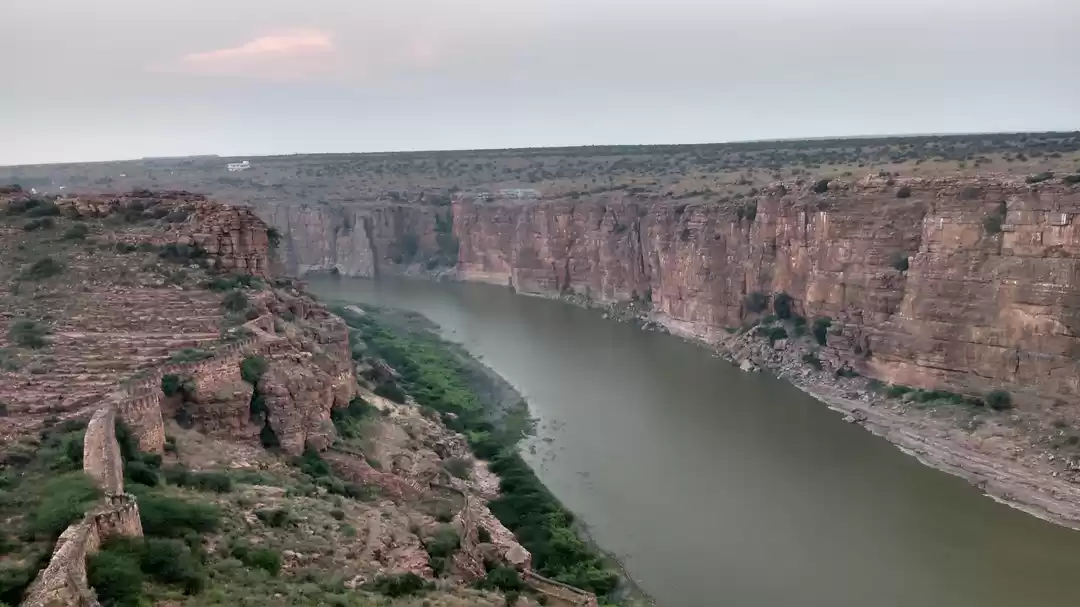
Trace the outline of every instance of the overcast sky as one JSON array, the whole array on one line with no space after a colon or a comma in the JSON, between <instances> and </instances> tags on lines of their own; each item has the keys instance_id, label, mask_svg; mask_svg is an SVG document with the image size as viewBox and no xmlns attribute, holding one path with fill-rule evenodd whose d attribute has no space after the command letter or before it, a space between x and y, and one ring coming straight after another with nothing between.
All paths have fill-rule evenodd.
<instances>
[{"instance_id":1,"label":"overcast sky","mask_svg":"<svg viewBox=\"0 0 1080 607\"><path fill-rule=\"evenodd\" d=\"M0 0L0 165L211 153L229 155L635 143L680 143L840 135L1021 130L1080 129L1080 0L410 0Z\"/></svg>"}]
</instances>

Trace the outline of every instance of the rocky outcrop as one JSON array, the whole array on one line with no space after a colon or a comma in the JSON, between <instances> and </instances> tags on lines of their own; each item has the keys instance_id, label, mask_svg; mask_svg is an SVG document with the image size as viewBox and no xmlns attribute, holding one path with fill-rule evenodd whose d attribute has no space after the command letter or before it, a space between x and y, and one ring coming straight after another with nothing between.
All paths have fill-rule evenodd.
<instances>
[{"instance_id":1,"label":"rocky outcrop","mask_svg":"<svg viewBox=\"0 0 1080 607\"><path fill-rule=\"evenodd\" d=\"M161 191L135 190L129 193L115 196L90 196L58 198L55 203L67 215L99 218L121 213L129 223L150 219L162 219L171 227L167 231L158 230L143 232L136 228L116 236L117 241L135 244L147 243L159 246L172 244L198 246L215 260L216 267L224 271L263 277L271 275L270 248L267 226L247 207L233 206L209 200L204 196L184 191Z\"/></svg>"}]
</instances>

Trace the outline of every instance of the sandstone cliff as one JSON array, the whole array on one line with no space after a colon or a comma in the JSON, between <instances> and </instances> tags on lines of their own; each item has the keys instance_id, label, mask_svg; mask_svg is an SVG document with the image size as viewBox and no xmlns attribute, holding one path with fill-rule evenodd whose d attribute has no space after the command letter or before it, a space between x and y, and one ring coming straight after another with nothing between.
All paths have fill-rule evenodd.
<instances>
[{"instance_id":1,"label":"sandstone cliff","mask_svg":"<svg viewBox=\"0 0 1080 607\"><path fill-rule=\"evenodd\" d=\"M577 295L599 303L641 302L652 307L653 317L675 333L714 343L751 316L744 303L750 293L791 295L800 314L834 320L825 356L883 381L978 395L995 388L1007 388L1023 404L1042 406L1075 398L1080 388L1076 326L1080 304L1080 235L1074 221L1080 211L1080 187L1054 180L1035 184L995 179L894 180L874 177L855 183L834 182L819 193L810 184L775 186L750 199L721 203L698 200L643 199L617 194L586 199L500 202L459 200L453 205L453 233L460 245L455 268L460 279L511 286L521 292L552 296ZM432 207L276 207L259 211L288 235L289 250L306 252L290 262L297 271L337 268L342 274L364 276L401 270L392 257L405 237L430 245L437 233ZM342 218L365 227L363 236L341 240ZM327 244L349 249L348 263L338 263Z\"/></svg>"}]
</instances>

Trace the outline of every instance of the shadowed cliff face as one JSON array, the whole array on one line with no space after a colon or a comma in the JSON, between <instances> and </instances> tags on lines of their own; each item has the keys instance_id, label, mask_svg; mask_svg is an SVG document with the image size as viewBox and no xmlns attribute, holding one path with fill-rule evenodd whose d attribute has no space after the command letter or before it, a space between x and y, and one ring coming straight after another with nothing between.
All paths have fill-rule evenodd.
<instances>
[{"instance_id":1,"label":"shadowed cliff face","mask_svg":"<svg viewBox=\"0 0 1080 607\"><path fill-rule=\"evenodd\" d=\"M1080 211L1080 187L1054 182L1032 184L963 180L906 181L911 196L897 195L900 186L878 178L852 184L833 183L824 194L793 186L772 188L756 198L722 204L695 200L649 200L620 196L528 202L456 202L453 207L453 232L460 244L455 268L460 279L512 286L520 292L551 296L580 295L602 304L644 300L671 332L715 343L750 315L744 304L749 293L789 293L799 313L809 318L829 316L834 322L823 354L882 381L975 394L1003 386L1027 404L1047 405L1074 398L1080 390L1077 328L1080 322L1080 232L1073 222ZM422 264L439 251L436 215L444 209L414 206L276 207L260 211L287 236L294 270L338 269L342 274L364 276L403 270L400 255L405 238L419 243L414 261ZM341 236L342 217L368 228ZM348 250L348 264L328 252Z\"/></svg>"}]
</instances>

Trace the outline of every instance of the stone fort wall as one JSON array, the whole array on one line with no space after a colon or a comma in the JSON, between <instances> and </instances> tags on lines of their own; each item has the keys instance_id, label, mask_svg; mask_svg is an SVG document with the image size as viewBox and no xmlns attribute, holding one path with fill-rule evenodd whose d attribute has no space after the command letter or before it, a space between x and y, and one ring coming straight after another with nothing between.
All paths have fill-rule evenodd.
<instances>
[{"instance_id":1,"label":"stone fort wall","mask_svg":"<svg viewBox=\"0 0 1080 607\"><path fill-rule=\"evenodd\" d=\"M84 440L83 467L86 474L92 478L105 493L105 499L81 520L69 526L59 537L48 565L40 572L31 586L22 605L26 607L58 607L62 606L99 607L98 602L88 584L86 572L86 558L96 552L104 541L113 536L141 537L143 533L136 498L123 492L123 464L115 432L116 404L109 403L95 412L87 428Z\"/></svg>"}]
</instances>

